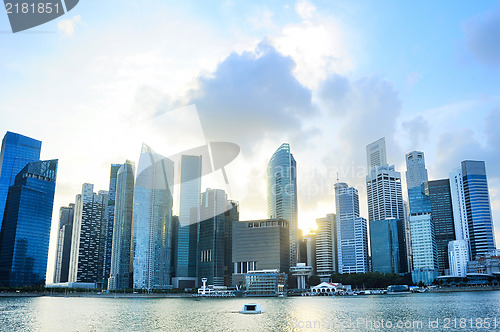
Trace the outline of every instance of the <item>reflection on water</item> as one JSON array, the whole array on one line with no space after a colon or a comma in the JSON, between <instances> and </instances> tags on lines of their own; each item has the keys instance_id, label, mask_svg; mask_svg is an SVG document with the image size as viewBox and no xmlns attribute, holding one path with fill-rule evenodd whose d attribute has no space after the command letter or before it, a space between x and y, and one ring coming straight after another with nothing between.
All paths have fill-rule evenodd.
<instances>
[{"instance_id":1,"label":"reflection on water","mask_svg":"<svg viewBox=\"0 0 500 332\"><path fill-rule=\"evenodd\" d=\"M490 322L490 328L485 330L500 330L500 291L458 293L356 296L350 297L312 297L213 299L170 298L154 299L86 298L56 298L50 297L28 298L0 298L0 331L242 331L288 331L349 330L354 331L384 329L391 327L395 330L413 330L430 331L429 323L439 330L445 329L445 323L452 331L455 323L458 330L474 330L481 323ZM237 313L245 303L259 302L267 312L260 315L242 315Z\"/></svg>"}]
</instances>

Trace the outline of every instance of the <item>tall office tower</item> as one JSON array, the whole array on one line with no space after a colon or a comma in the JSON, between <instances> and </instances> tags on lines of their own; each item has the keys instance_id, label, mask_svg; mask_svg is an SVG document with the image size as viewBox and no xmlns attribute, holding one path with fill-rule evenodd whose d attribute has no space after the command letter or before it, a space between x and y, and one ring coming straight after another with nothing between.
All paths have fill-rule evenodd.
<instances>
[{"instance_id":1,"label":"tall office tower","mask_svg":"<svg viewBox=\"0 0 500 332\"><path fill-rule=\"evenodd\" d=\"M406 168L407 166L406 176L407 188L417 187L424 183L428 181L428 175L427 170L425 166L425 162L424 153L420 151L412 151L406 155Z\"/></svg>"},{"instance_id":2,"label":"tall office tower","mask_svg":"<svg viewBox=\"0 0 500 332\"><path fill-rule=\"evenodd\" d=\"M450 275L465 277L467 270L467 262L471 260L469 226L467 216L467 208L465 202L465 197L463 181L462 167L452 170L449 175L450 189L453 213L455 235L456 241L451 241L448 245L448 260L450 272Z\"/></svg>"},{"instance_id":3,"label":"tall office tower","mask_svg":"<svg viewBox=\"0 0 500 332\"><path fill-rule=\"evenodd\" d=\"M232 253L233 271L232 282L232 286L243 284L245 279L244 274L249 271L260 270L270 270L277 269L284 273L288 273L290 268L289 264L290 260L289 229L289 222L283 219L265 219L263 220L239 221L233 222L232 235L232 242L233 246Z\"/></svg>"},{"instance_id":4,"label":"tall office tower","mask_svg":"<svg viewBox=\"0 0 500 332\"><path fill-rule=\"evenodd\" d=\"M488 187L485 165L484 161L475 161L467 160L461 162L463 179L463 189L467 214L467 218L470 240L471 258L474 259L478 256L486 255L487 253L492 251L496 248Z\"/></svg>"},{"instance_id":5,"label":"tall office tower","mask_svg":"<svg viewBox=\"0 0 500 332\"><path fill-rule=\"evenodd\" d=\"M60 218L56 253L54 277L53 280L54 283L63 283L68 282L69 268L71 249L72 232L74 216L74 210L75 206L72 202L68 207L60 207Z\"/></svg>"},{"instance_id":6,"label":"tall office tower","mask_svg":"<svg viewBox=\"0 0 500 332\"><path fill-rule=\"evenodd\" d=\"M398 273L402 270L401 265L400 246L404 244L401 240L402 229L403 225L399 219L391 218L383 220L376 220L370 221L370 234L372 263L372 272L389 273Z\"/></svg>"},{"instance_id":7,"label":"tall office tower","mask_svg":"<svg viewBox=\"0 0 500 332\"><path fill-rule=\"evenodd\" d=\"M461 240L456 240L448 242L448 250L449 270L449 274L453 276L462 277L467 277L467 263L469 260L469 242L463 239Z\"/></svg>"},{"instance_id":8,"label":"tall office tower","mask_svg":"<svg viewBox=\"0 0 500 332\"><path fill-rule=\"evenodd\" d=\"M372 168L387 165L386 149L385 138L382 138L370 144L366 147L367 161L367 170L369 174Z\"/></svg>"},{"instance_id":9,"label":"tall office tower","mask_svg":"<svg viewBox=\"0 0 500 332\"><path fill-rule=\"evenodd\" d=\"M404 220L405 220L401 185L401 176L399 172L396 172L393 165L388 166L385 150L385 139L383 138L375 142L368 145L366 149L368 161L369 174L366 177L368 206L369 220L371 229L372 221L382 221L388 219L396 219L399 225L396 229L398 233L398 244L399 258L397 266L399 270L396 272L401 273L408 273L408 262L406 246L406 238ZM373 247L379 244L370 240L372 248L372 260L378 260L374 255ZM375 235L375 239L380 238ZM383 255L385 253L379 252Z\"/></svg>"},{"instance_id":10,"label":"tall office tower","mask_svg":"<svg viewBox=\"0 0 500 332\"><path fill-rule=\"evenodd\" d=\"M3 138L0 156L0 229L2 224L5 205L9 189L9 187L13 185L17 174L30 162L39 160L41 147L42 142L22 135L10 132L7 132Z\"/></svg>"},{"instance_id":11,"label":"tall office tower","mask_svg":"<svg viewBox=\"0 0 500 332\"><path fill-rule=\"evenodd\" d=\"M467 208L465 202L465 197L463 181L462 167L453 170L449 175L450 187L450 191L453 209L454 227L457 240L466 240L468 241L470 237L469 232L467 216ZM470 252L469 255L470 258Z\"/></svg>"},{"instance_id":12,"label":"tall office tower","mask_svg":"<svg viewBox=\"0 0 500 332\"><path fill-rule=\"evenodd\" d=\"M114 207L113 216L114 216L110 274L108 286L109 290L124 289L129 289L133 288L132 239L133 212L134 200L134 190L135 186L134 175L135 167L132 161L127 160L119 169L116 174L115 185L116 196L109 201L114 201Z\"/></svg>"},{"instance_id":13,"label":"tall office tower","mask_svg":"<svg viewBox=\"0 0 500 332\"><path fill-rule=\"evenodd\" d=\"M151 290L152 289L164 289L171 286L172 234L173 223L172 218L173 197L172 193L174 174L174 164L171 160L156 153L148 146L143 143L137 172L134 195L133 228L133 272L134 288Z\"/></svg>"},{"instance_id":14,"label":"tall office tower","mask_svg":"<svg viewBox=\"0 0 500 332\"><path fill-rule=\"evenodd\" d=\"M408 262L407 263L408 271L412 271L413 269L413 264L412 259L413 255L411 245L411 237L410 214L408 201L403 201L404 218L406 247L407 257Z\"/></svg>"},{"instance_id":15,"label":"tall office tower","mask_svg":"<svg viewBox=\"0 0 500 332\"><path fill-rule=\"evenodd\" d=\"M336 214L327 214L326 217L316 219L316 223L317 227L316 232L316 259L317 275L324 280L328 281L331 275L338 272L337 253L337 235Z\"/></svg>"},{"instance_id":16,"label":"tall office tower","mask_svg":"<svg viewBox=\"0 0 500 332\"><path fill-rule=\"evenodd\" d=\"M179 225L177 235L176 259L175 277L173 281L174 288L192 288L197 286L197 280L196 276L197 270L197 253L199 212L201 188L202 156L198 156L182 155L179 167Z\"/></svg>"},{"instance_id":17,"label":"tall office tower","mask_svg":"<svg viewBox=\"0 0 500 332\"><path fill-rule=\"evenodd\" d=\"M290 233L290 266L295 266L299 259L298 254L298 244L299 240L298 233L297 187L296 180L297 176L296 169L296 161L291 153L289 144L283 143L275 152L268 163L267 170L267 209L269 218L282 218L289 221Z\"/></svg>"},{"instance_id":18,"label":"tall office tower","mask_svg":"<svg viewBox=\"0 0 500 332\"><path fill-rule=\"evenodd\" d=\"M45 284L50 232L58 162L57 160L29 162L15 177L13 185L9 187L0 235L0 285L4 287L15 287Z\"/></svg>"},{"instance_id":19,"label":"tall office tower","mask_svg":"<svg viewBox=\"0 0 500 332\"><path fill-rule=\"evenodd\" d=\"M411 238L412 254L412 278L415 283L422 281L426 284L431 284L438 274L438 260L434 224L431 212L431 204L427 187L428 176L425 164L424 153L420 151L414 151L406 154L406 165L407 169L406 174L410 215L409 217Z\"/></svg>"},{"instance_id":20,"label":"tall office tower","mask_svg":"<svg viewBox=\"0 0 500 332\"><path fill-rule=\"evenodd\" d=\"M112 164L110 172L109 195L107 206L107 218L102 228L104 244L103 251L103 282L105 288L110 277L111 261L112 251L113 231L115 216L116 183L117 179L117 174L122 164Z\"/></svg>"},{"instance_id":21,"label":"tall office tower","mask_svg":"<svg viewBox=\"0 0 500 332\"><path fill-rule=\"evenodd\" d=\"M300 250L300 262L312 267L315 272L317 270L316 257L316 231L312 231L307 234L301 237L299 246Z\"/></svg>"},{"instance_id":22,"label":"tall office tower","mask_svg":"<svg viewBox=\"0 0 500 332\"><path fill-rule=\"evenodd\" d=\"M444 274L445 270L449 269L448 252L448 243L456 239L452 204L449 179L441 179L443 180L428 181L425 185L429 196L431 207L432 216L435 232L435 238L437 250L438 268L439 273Z\"/></svg>"},{"instance_id":23,"label":"tall office tower","mask_svg":"<svg viewBox=\"0 0 500 332\"><path fill-rule=\"evenodd\" d=\"M93 192L93 184L86 183L82 185L82 193L76 196L75 205L75 211L72 234L72 244L70 260L70 267L68 281L73 282L98 283L102 282L103 247L102 228L105 221L107 201L108 197L107 192L101 192L97 194Z\"/></svg>"},{"instance_id":24,"label":"tall office tower","mask_svg":"<svg viewBox=\"0 0 500 332\"><path fill-rule=\"evenodd\" d=\"M368 272L368 250L367 227L366 219L359 216L359 198L357 189L350 187L345 183L341 183L337 182L334 187L335 188L336 208L336 219L337 249L338 273L364 273Z\"/></svg>"},{"instance_id":25,"label":"tall office tower","mask_svg":"<svg viewBox=\"0 0 500 332\"><path fill-rule=\"evenodd\" d=\"M207 278L208 284L216 286L230 286L232 274L232 259L231 255L232 241L232 223L239 219L232 220L231 217L238 216L238 207L235 202L228 201L224 190L216 189L207 189L201 196L200 217L199 230L197 275L199 284L202 278ZM236 215L230 212L231 209L235 209Z\"/></svg>"}]
</instances>

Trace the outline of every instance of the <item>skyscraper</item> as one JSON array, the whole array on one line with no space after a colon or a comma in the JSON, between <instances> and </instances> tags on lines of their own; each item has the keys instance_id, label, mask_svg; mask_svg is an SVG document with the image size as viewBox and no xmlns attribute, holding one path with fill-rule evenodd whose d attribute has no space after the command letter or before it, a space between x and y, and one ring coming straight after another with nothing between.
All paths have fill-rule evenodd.
<instances>
[{"instance_id":1,"label":"skyscraper","mask_svg":"<svg viewBox=\"0 0 500 332\"><path fill-rule=\"evenodd\" d=\"M413 268L412 273L413 282L418 283L422 281L426 284L431 284L438 274L438 260L435 233L435 227L432 214L431 203L427 186L428 176L425 164L424 153L420 151L414 151L406 154L406 165L407 169L406 174L409 207L410 213L409 220L410 226L412 253L412 264Z\"/></svg>"},{"instance_id":2,"label":"skyscraper","mask_svg":"<svg viewBox=\"0 0 500 332\"><path fill-rule=\"evenodd\" d=\"M172 235L172 213L173 199L172 192L174 173L174 164L171 160L156 153L148 146L143 144L139 161L134 193L133 230L133 270L134 288L141 289L164 289L170 287L171 283Z\"/></svg>"},{"instance_id":3,"label":"skyscraper","mask_svg":"<svg viewBox=\"0 0 500 332\"><path fill-rule=\"evenodd\" d=\"M461 162L463 179L463 187L470 240L471 257L473 260L477 256L485 255L489 252L496 250L490 202L486 172L484 161L475 161L467 160Z\"/></svg>"},{"instance_id":4,"label":"skyscraper","mask_svg":"<svg viewBox=\"0 0 500 332\"><path fill-rule=\"evenodd\" d=\"M400 248L402 244L401 239L402 229L403 225L399 219L391 218L381 220L376 220L370 221L370 238L371 244L372 266L373 272L388 273L398 273L403 269L401 266L401 250Z\"/></svg>"},{"instance_id":5,"label":"skyscraper","mask_svg":"<svg viewBox=\"0 0 500 332\"><path fill-rule=\"evenodd\" d=\"M337 235L336 214L327 214L326 217L316 219L316 223L317 227L316 232L316 272L319 277L326 281L328 281L331 275L338 271L337 254Z\"/></svg>"},{"instance_id":6,"label":"skyscraper","mask_svg":"<svg viewBox=\"0 0 500 332\"><path fill-rule=\"evenodd\" d=\"M179 167L179 225L177 235L176 262L175 277L173 281L174 288L191 288L196 286L197 282L196 274L197 272L197 255L199 211L200 204L201 186L202 158L201 156L182 155Z\"/></svg>"},{"instance_id":7,"label":"skyscraper","mask_svg":"<svg viewBox=\"0 0 500 332\"><path fill-rule=\"evenodd\" d=\"M232 284L234 286L244 283L244 274L250 271L259 270L272 270L277 269L281 272L288 273L290 268L289 264L290 260L289 232L288 221L281 219L266 219L263 220L237 221L233 222L232 237L233 248L232 253L233 271Z\"/></svg>"},{"instance_id":8,"label":"skyscraper","mask_svg":"<svg viewBox=\"0 0 500 332\"><path fill-rule=\"evenodd\" d=\"M364 273L368 272L368 250L367 227L366 219L359 216L359 198L357 189L350 187L345 183L337 183L335 185L336 211L336 222L338 269L338 273Z\"/></svg>"},{"instance_id":9,"label":"skyscraper","mask_svg":"<svg viewBox=\"0 0 500 332\"><path fill-rule=\"evenodd\" d=\"M435 231L435 238L437 251L438 267L438 271L442 274L449 268L448 255L448 242L456 240L452 204L450 189L450 184L449 179L440 179L442 180L428 181L426 184L426 190L428 193L431 206L432 217Z\"/></svg>"},{"instance_id":10,"label":"skyscraper","mask_svg":"<svg viewBox=\"0 0 500 332\"><path fill-rule=\"evenodd\" d=\"M108 288L112 290L133 288L132 239L133 212L134 200L134 162L127 160L119 169L116 174L116 195L114 198L114 218L110 274Z\"/></svg>"},{"instance_id":11,"label":"skyscraper","mask_svg":"<svg viewBox=\"0 0 500 332\"><path fill-rule=\"evenodd\" d=\"M382 138L370 144L366 147L367 161L367 168L369 174L371 168L376 167L387 165L386 149L385 138Z\"/></svg>"},{"instance_id":12,"label":"skyscraper","mask_svg":"<svg viewBox=\"0 0 500 332\"><path fill-rule=\"evenodd\" d=\"M9 187L0 235L0 285L7 287L15 287L45 284L52 214L58 162L57 160L29 162L14 178L14 183Z\"/></svg>"},{"instance_id":13,"label":"skyscraper","mask_svg":"<svg viewBox=\"0 0 500 332\"><path fill-rule=\"evenodd\" d=\"M101 283L103 276L103 244L102 229L103 225L106 221L106 210L108 195L106 191L101 191L97 194L93 192L93 184L86 183L82 185L82 193L76 196L75 205L75 212L72 235L72 244L70 260L69 282Z\"/></svg>"},{"instance_id":14,"label":"skyscraper","mask_svg":"<svg viewBox=\"0 0 500 332\"><path fill-rule=\"evenodd\" d=\"M74 210L75 206L72 202L68 207L60 207L59 229L58 234L56 254L54 275L53 282L56 283L63 283L68 282L71 248L72 233L74 216Z\"/></svg>"},{"instance_id":15,"label":"skyscraper","mask_svg":"<svg viewBox=\"0 0 500 332\"><path fill-rule=\"evenodd\" d=\"M7 132L4 137L2 142L2 146L0 154L0 229L2 224L5 205L9 189L10 186L14 184L15 178L20 171L30 162L39 160L41 147L42 142L22 135L10 132Z\"/></svg>"},{"instance_id":16,"label":"skyscraper","mask_svg":"<svg viewBox=\"0 0 500 332\"><path fill-rule=\"evenodd\" d=\"M393 165L388 166L385 150L385 139L382 138L377 141L368 145L366 149L368 161L369 174L366 177L368 206L368 210L370 225L370 236L372 239L371 230L372 221L383 221L387 219L396 219L399 225L393 230L397 232L399 257L397 266L399 270L398 273L406 273L408 270L408 263L406 247L406 240L404 220L405 220L401 185L401 176L399 172L396 172ZM374 258L374 252L384 254L384 251L374 250L374 246L380 245L376 242L380 237L376 236L370 241L372 249L372 261ZM383 246L386 244L379 244Z\"/></svg>"},{"instance_id":17,"label":"skyscraper","mask_svg":"<svg viewBox=\"0 0 500 332\"><path fill-rule=\"evenodd\" d=\"M450 272L451 275L456 276L465 277L467 272L467 262L471 260L469 226L467 216L467 207L465 203L465 197L463 181L462 167L454 169L449 175L450 190L453 212L454 226L456 241L451 241L448 245L448 260Z\"/></svg>"},{"instance_id":18,"label":"skyscraper","mask_svg":"<svg viewBox=\"0 0 500 332\"><path fill-rule=\"evenodd\" d=\"M232 274L232 259L231 255L232 241L232 223L239 220L238 215L238 205L234 202L228 201L224 190L216 189L207 189L201 196L199 232L198 251L198 282L201 283L201 278L207 278L208 284L216 286L230 286Z\"/></svg>"},{"instance_id":19,"label":"skyscraper","mask_svg":"<svg viewBox=\"0 0 500 332\"><path fill-rule=\"evenodd\" d=\"M112 248L113 232L115 216L116 183L117 179L117 174L122 164L112 164L110 172L109 195L107 206L107 220L105 220L102 230L103 234L104 247L103 260L103 280L104 286L106 286L110 275Z\"/></svg>"},{"instance_id":20,"label":"skyscraper","mask_svg":"<svg viewBox=\"0 0 500 332\"><path fill-rule=\"evenodd\" d=\"M406 168L407 166L406 176L407 188L412 188L417 187L424 183L428 181L428 175L427 170L425 166L425 162L424 153L420 151L412 151L406 155Z\"/></svg>"},{"instance_id":21,"label":"skyscraper","mask_svg":"<svg viewBox=\"0 0 500 332\"><path fill-rule=\"evenodd\" d=\"M290 241L290 266L295 266L298 261L298 226L297 203L297 186L296 161L291 153L289 144L283 143L275 152L268 163L267 170L267 209L269 218L281 218L289 221Z\"/></svg>"}]
</instances>

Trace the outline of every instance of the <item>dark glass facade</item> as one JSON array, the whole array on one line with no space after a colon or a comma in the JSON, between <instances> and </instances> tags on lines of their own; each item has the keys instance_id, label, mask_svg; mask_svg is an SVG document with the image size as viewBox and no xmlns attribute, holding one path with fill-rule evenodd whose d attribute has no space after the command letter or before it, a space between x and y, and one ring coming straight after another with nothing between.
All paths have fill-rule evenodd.
<instances>
[{"instance_id":1,"label":"dark glass facade","mask_svg":"<svg viewBox=\"0 0 500 332\"><path fill-rule=\"evenodd\" d=\"M232 241L232 222L238 220L238 206L233 202L227 201L224 190L213 190L209 189L201 195L201 199L199 233L197 266L198 270L197 276L200 284L202 278L207 278L208 284L216 286L230 286L231 282L232 268L232 259L231 255Z\"/></svg>"},{"instance_id":2,"label":"dark glass facade","mask_svg":"<svg viewBox=\"0 0 500 332\"><path fill-rule=\"evenodd\" d=\"M56 256L54 278L54 283L61 283L68 282L70 259L74 212L74 204L69 204L69 207L60 207L60 217L57 248L56 251Z\"/></svg>"},{"instance_id":3,"label":"dark glass facade","mask_svg":"<svg viewBox=\"0 0 500 332\"><path fill-rule=\"evenodd\" d=\"M462 170L464 191L470 239L471 255L473 259L477 256L486 254L495 249L495 242L490 202L488 188L485 165L484 161L467 161L461 162Z\"/></svg>"},{"instance_id":4,"label":"dark glass facade","mask_svg":"<svg viewBox=\"0 0 500 332\"><path fill-rule=\"evenodd\" d=\"M41 147L42 142L22 135L10 132L7 132L3 139L0 155L0 229L2 223L5 205L10 185L13 185L16 175L30 162L39 160Z\"/></svg>"},{"instance_id":5,"label":"dark glass facade","mask_svg":"<svg viewBox=\"0 0 500 332\"><path fill-rule=\"evenodd\" d=\"M281 219L266 219L262 220L242 221L233 222L232 233L232 256L233 270L232 285L244 284L244 274L252 270L262 270L277 269L281 272L288 273L290 265L289 232L288 221Z\"/></svg>"},{"instance_id":6,"label":"dark glass facade","mask_svg":"<svg viewBox=\"0 0 500 332\"><path fill-rule=\"evenodd\" d=\"M372 272L389 273L399 273L406 272L406 258L401 256L405 251L399 249L404 243L404 222L401 220L392 218L384 220L370 221L370 240L372 260Z\"/></svg>"},{"instance_id":7,"label":"dark glass facade","mask_svg":"<svg viewBox=\"0 0 500 332\"><path fill-rule=\"evenodd\" d=\"M439 273L443 274L447 268L449 270L448 249L448 243L456 239L455 235L453 211L451 196L449 179L443 179L441 180L430 181L426 183L426 190L431 204L432 218L434 225L435 240L437 249L438 267Z\"/></svg>"},{"instance_id":8,"label":"dark glass facade","mask_svg":"<svg viewBox=\"0 0 500 332\"><path fill-rule=\"evenodd\" d=\"M6 287L13 287L39 285L44 285L45 281L54 195L58 161L54 160L30 162L18 173L8 192L2 226L0 233L0 285Z\"/></svg>"}]
</instances>

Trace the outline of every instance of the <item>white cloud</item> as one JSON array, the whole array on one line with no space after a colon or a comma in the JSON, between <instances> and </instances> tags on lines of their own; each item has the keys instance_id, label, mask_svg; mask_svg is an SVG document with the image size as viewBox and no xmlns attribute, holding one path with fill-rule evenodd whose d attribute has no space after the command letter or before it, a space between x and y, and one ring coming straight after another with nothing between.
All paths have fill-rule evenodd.
<instances>
[{"instance_id":1,"label":"white cloud","mask_svg":"<svg viewBox=\"0 0 500 332\"><path fill-rule=\"evenodd\" d=\"M64 35L69 36L73 36L75 29L76 25L80 24L82 23L80 15L76 15L71 19L65 19L58 22L57 26L59 31L62 31Z\"/></svg>"},{"instance_id":2,"label":"white cloud","mask_svg":"<svg viewBox=\"0 0 500 332\"><path fill-rule=\"evenodd\" d=\"M291 24L284 27L281 34L273 39L277 49L283 54L291 56L296 63L295 74L300 81L311 89L317 88L320 82L333 72L344 74L353 69L353 60L349 52L349 47L345 39L346 35L345 31L341 25L334 17L317 15L312 20L305 20L298 24Z\"/></svg>"},{"instance_id":3,"label":"white cloud","mask_svg":"<svg viewBox=\"0 0 500 332\"><path fill-rule=\"evenodd\" d=\"M309 19L313 17L316 11L316 7L306 0L302 0L296 4L296 8L295 8L298 15L304 19Z\"/></svg>"}]
</instances>

